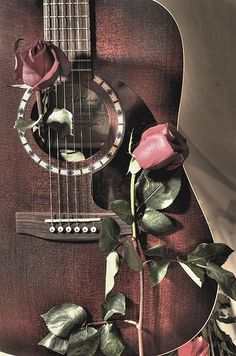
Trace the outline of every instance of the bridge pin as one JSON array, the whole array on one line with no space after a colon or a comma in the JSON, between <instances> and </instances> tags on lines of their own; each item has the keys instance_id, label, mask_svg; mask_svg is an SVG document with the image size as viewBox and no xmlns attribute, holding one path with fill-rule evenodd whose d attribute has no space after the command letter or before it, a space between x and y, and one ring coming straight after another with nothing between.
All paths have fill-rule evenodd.
<instances>
[{"instance_id":1,"label":"bridge pin","mask_svg":"<svg viewBox=\"0 0 236 356\"><path fill-rule=\"evenodd\" d=\"M70 225L69 225L67 226L66 227L66 231L67 233L71 233L72 229Z\"/></svg>"},{"instance_id":2,"label":"bridge pin","mask_svg":"<svg viewBox=\"0 0 236 356\"><path fill-rule=\"evenodd\" d=\"M75 226L74 229L74 230L75 233L79 233L81 229L80 228L79 226Z\"/></svg>"},{"instance_id":3,"label":"bridge pin","mask_svg":"<svg viewBox=\"0 0 236 356\"><path fill-rule=\"evenodd\" d=\"M88 233L89 229L87 226L84 226L82 229L83 233Z\"/></svg>"},{"instance_id":4,"label":"bridge pin","mask_svg":"<svg viewBox=\"0 0 236 356\"><path fill-rule=\"evenodd\" d=\"M50 232L53 233L57 230L56 229L52 224L49 229Z\"/></svg>"},{"instance_id":5,"label":"bridge pin","mask_svg":"<svg viewBox=\"0 0 236 356\"><path fill-rule=\"evenodd\" d=\"M60 225L57 229L58 232L61 233L65 230L64 229L62 225Z\"/></svg>"},{"instance_id":6,"label":"bridge pin","mask_svg":"<svg viewBox=\"0 0 236 356\"><path fill-rule=\"evenodd\" d=\"M96 233L97 232L97 228L94 226L93 225L90 229L91 233Z\"/></svg>"}]
</instances>

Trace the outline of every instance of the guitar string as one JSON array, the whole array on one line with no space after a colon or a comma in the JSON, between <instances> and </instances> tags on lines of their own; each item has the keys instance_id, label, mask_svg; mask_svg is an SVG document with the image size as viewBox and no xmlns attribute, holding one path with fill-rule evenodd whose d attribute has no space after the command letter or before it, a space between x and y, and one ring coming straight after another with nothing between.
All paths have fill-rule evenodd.
<instances>
[{"instance_id":1,"label":"guitar string","mask_svg":"<svg viewBox=\"0 0 236 356\"><path fill-rule=\"evenodd\" d=\"M61 9L62 29L63 27L62 34L62 38L60 42L63 46L62 50L66 53L67 49L67 40L66 42L67 35L66 31L67 25L65 22L66 16L66 6L64 2L64 1L60 3ZM66 184L66 208L67 214L68 226L70 226L70 211L69 190L69 183L68 166L68 162L66 158L65 162L66 178L65 176ZM63 77L63 104L65 110L67 106L66 99L66 82ZM67 155L68 151L68 141L67 136L65 136L64 141L65 152Z\"/></svg>"},{"instance_id":2,"label":"guitar string","mask_svg":"<svg viewBox=\"0 0 236 356\"><path fill-rule=\"evenodd\" d=\"M73 59L71 58L71 101L73 120L73 149L74 155L76 152L76 126L75 115L74 94L74 78L73 63ZM78 208L77 187L77 176L78 175L74 174L74 205L75 211L76 227L78 227ZM70 2L69 5L69 18L70 22L69 27L70 36L69 36L72 40L74 37L74 32L73 28L75 28L75 21L73 21L72 14L75 11L72 11L72 2ZM70 42L70 47L73 51L72 53L74 53L74 40ZM76 171L77 165L76 167L76 162L73 163L74 172Z\"/></svg>"},{"instance_id":3,"label":"guitar string","mask_svg":"<svg viewBox=\"0 0 236 356\"><path fill-rule=\"evenodd\" d=\"M89 71L92 62L86 62L87 82L87 89L88 105L89 125L89 155L91 160L92 158L92 153L93 155L92 148L92 128L91 115L91 111L90 92L90 84L91 76L92 72ZM86 45L86 49L88 52L90 57L91 55L91 42L90 44L91 38L91 25L89 19L91 17L85 17L85 26L86 30L85 31ZM85 15L89 15L90 11L89 2L87 2L85 6L86 12L85 10ZM91 177L91 191L93 195L93 177ZM95 227L95 223L93 221L93 227Z\"/></svg>"},{"instance_id":4,"label":"guitar string","mask_svg":"<svg viewBox=\"0 0 236 356\"><path fill-rule=\"evenodd\" d=\"M50 211L51 225L53 228L53 206L52 187L52 173L51 166L52 168L51 145L51 129L49 125L48 126L48 150L49 158L48 156L49 175L49 186L50 204ZM49 28L50 28L50 23L48 27L45 19L44 26L45 30L44 32L44 36L46 40L48 40L49 34L46 29ZM46 9L46 16L49 17L51 12L50 6L49 2L47 2L45 7Z\"/></svg>"},{"instance_id":5,"label":"guitar string","mask_svg":"<svg viewBox=\"0 0 236 356\"><path fill-rule=\"evenodd\" d=\"M63 226L62 225L61 218L61 185L60 168L60 164L59 145L59 134L57 131L56 138L57 160L57 170L58 168L57 177L57 184L58 204L58 211L59 227ZM57 15L58 15L59 11L58 7L57 0L53 1L54 14L54 29L53 34L54 40L52 41L58 45L59 36L59 32L58 27L59 29L59 23ZM56 104L56 108L58 108L58 86L56 83L55 90Z\"/></svg>"},{"instance_id":6,"label":"guitar string","mask_svg":"<svg viewBox=\"0 0 236 356\"><path fill-rule=\"evenodd\" d=\"M82 82L81 77L82 69L82 65L79 61L78 63L78 69L79 89L79 116L80 136L80 147L82 155L84 156L85 151L84 153L83 132L83 117L82 112L83 114L82 107L82 85L81 87ZM81 47L82 41L80 41L81 35L80 31L84 31L80 29L83 28L82 23L82 18L79 10L79 6L77 5L75 6L76 10L76 14L78 29L76 43L77 41L77 49L79 57L79 59L81 59L80 54L82 53L82 49ZM83 173L82 171L81 181L81 185L83 188L84 184L84 178ZM85 221L82 226L85 227ZM83 170L83 162L82 165L81 169Z\"/></svg>"}]
</instances>

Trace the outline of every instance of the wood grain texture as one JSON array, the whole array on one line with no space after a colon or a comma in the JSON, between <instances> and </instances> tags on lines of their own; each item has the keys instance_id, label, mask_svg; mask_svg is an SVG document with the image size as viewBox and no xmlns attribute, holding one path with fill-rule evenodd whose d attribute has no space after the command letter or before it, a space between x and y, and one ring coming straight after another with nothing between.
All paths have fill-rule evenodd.
<instances>
[{"instance_id":1,"label":"wood grain texture","mask_svg":"<svg viewBox=\"0 0 236 356\"><path fill-rule=\"evenodd\" d=\"M0 38L2 46L2 52L0 60L1 90L1 161L2 171L0 179L1 188L0 193L1 234L0 247L1 256L0 273L1 284L0 291L0 350L19 356L45 356L53 354L38 346L37 342L46 335L47 331L40 316L53 306L63 303L76 303L84 306L90 311L96 321L100 320L100 305L104 297L105 256L99 251L97 243L58 243L47 241L24 235L18 236L15 231L15 211L24 212L49 211L48 186L48 174L37 167L25 153L19 142L17 134L12 128L21 92L8 86L15 81L13 73L14 63L12 45L17 38L22 37L30 41L42 36L42 1L23 0L12 0L1 4ZM118 94L126 111L130 127L134 124L139 125L141 121L152 121L153 117L159 122L176 122L181 91L182 75L182 45L176 25L170 15L160 6L150 0L97 0L94 4L96 12L96 53L94 65L95 72L109 82ZM152 356L168 351L180 345L196 334L205 322L214 302L216 286L208 280L202 289L198 288L180 268L175 265L168 273L167 277L158 288L152 289L146 275L145 280L145 354ZM202 241L211 241L211 236L203 215L186 180L180 195L169 213L183 224L183 229L162 239L149 236L148 241L149 246L164 241L171 253L184 255ZM113 198L128 197L128 178L125 177L127 161L121 150L109 166L94 175L93 189L96 203L105 209ZM124 292L129 298L128 318L138 318L138 275L122 267L117 279L116 290ZM137 341L136 330L131 326L126 326L121 329L128 346L125 355L133 356L137 354ZM81 178L80 185L83 194L90 196L91 189L90 182L91 177ZM83 200L80 209L89 212L94 206ZM132 91L137 95L126 95Z\"/></svg>"}]
</instances>

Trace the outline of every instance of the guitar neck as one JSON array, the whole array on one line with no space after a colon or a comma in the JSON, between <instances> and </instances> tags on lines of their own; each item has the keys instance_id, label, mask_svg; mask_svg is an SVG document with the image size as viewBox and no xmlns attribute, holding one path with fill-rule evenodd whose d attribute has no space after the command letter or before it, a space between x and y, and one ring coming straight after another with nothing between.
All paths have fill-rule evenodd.
<instances>
[{"instance_id":1,"label":"guitar neck","mask_svg":"<svg viewBox=\"0 0 236 356\"><path fill-rule=\"evenodd\" d=\"M71 62L86 62L86 68L91 68L91 42L90 19L90 13L89 0L44 0L44 36L45 40L50 41L63 50Z\"/></svg>"}]
</instances>

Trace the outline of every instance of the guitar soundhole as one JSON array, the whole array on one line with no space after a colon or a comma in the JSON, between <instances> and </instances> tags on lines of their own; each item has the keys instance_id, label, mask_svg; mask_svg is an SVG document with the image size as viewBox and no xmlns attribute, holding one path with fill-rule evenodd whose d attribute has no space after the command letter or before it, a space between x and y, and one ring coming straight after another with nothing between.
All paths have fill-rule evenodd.
<instances>
[{"instance_id":1,"label":"guitar soundhole","mask_svg":"<svg viewBox=\"0 0 236 356\"><path fill-rule=\"evenodd\" d=\"M92 81L80 82L74 82L68 81L59 85L52 89L48 97L42 96L44 111L43 121L38 129L37 127L25 133L18 129L21 142L26 151L33 160L43 168L56 174L67 175L77 175L93 173L101 169L113 159L122 143L125 132L125 126L124 113L122 109L120 101L113 89L101 77L95 76ZM32 108L31 101L34 96L32 90L28 89L23 96L18 111L17 121L23 119L27 121L30 113L31 120L38 120L39 116L36 103L33 106L32 110L28 109L28 105ZM60 117L68 117L58 121L58 112L61 112ZM41 149L39 152L38 145ZM55 110L57 113L55 117Z\"/></svg>"},{"instance_id":2,"label":"guitar soundhole","mask_svg":"<svg viewBox=\"0 0 236 356\"><path fill-rule=\"evenodd\" d=\"M102 148L107 138L109 131L109 115L105 104L101 98L92 90L83 86L77 84L73 84L73 88L70 83L59 85L55 91L53 101L56 109L66 109L73 115L71 123L66 123L60 124L56 121L50 124L50 131L48 131L48 124L43 130L34 132L34 137L37 143L44 152L48 154L50 145L50 152L52 157L64 161L65 159L82 161L91 157ZM77 156L75 158L71 158L75 152ZM36 105L32 110L36 112ZM33 118L36 114L32 112ZM50 139L48 136L50 133Z\"/></svg>"}]
</instances>

